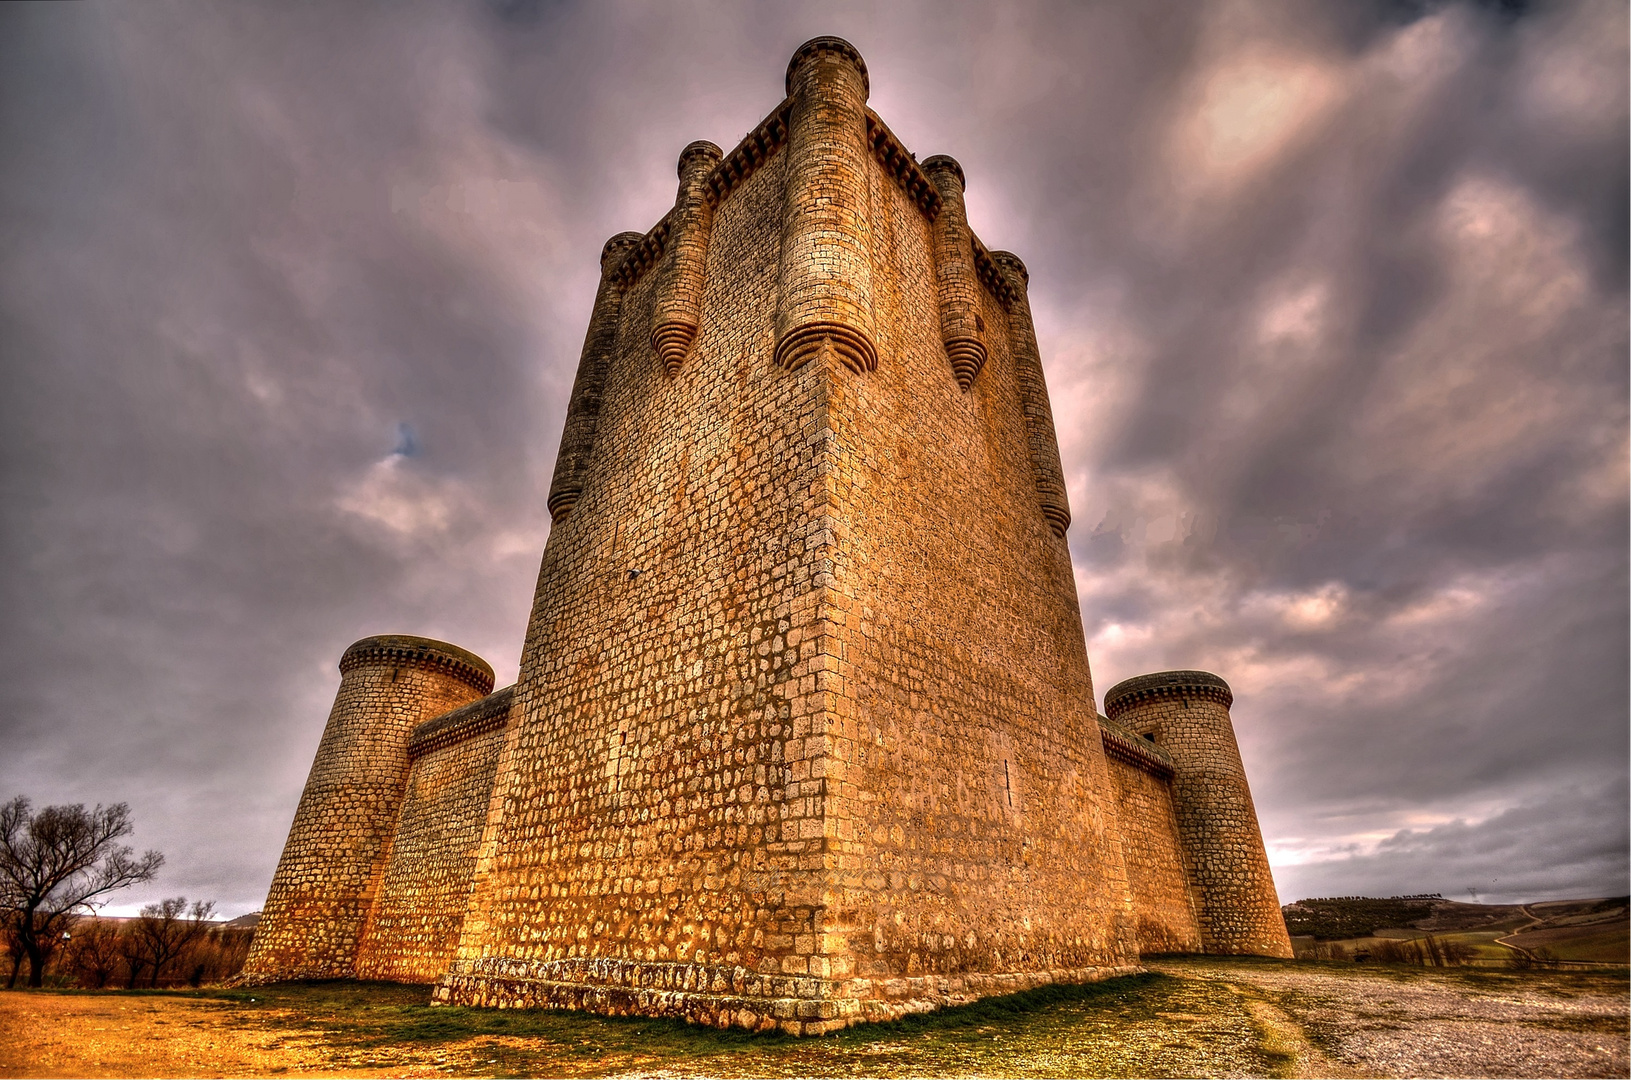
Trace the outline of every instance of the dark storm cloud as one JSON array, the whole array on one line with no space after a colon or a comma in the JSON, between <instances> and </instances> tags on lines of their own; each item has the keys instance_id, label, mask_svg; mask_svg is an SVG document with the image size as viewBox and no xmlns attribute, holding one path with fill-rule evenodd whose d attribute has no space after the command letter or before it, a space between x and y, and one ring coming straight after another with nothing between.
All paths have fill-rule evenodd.
<instances>
[{"instance_id":1,"label":"dark storm cloud","mask_svg":"<svg viewBox=\"0 0 1631 1080\"><path fill-rule=\"evenodd\" d=\"M786 56L809 35L843 33L868 57L875 107L917 154L953 153L967 169L971 221L986 242L1026 258L1071 489L1078 582L1098 685L1164 666L1209 666L1235 685L1237 724L1284 896L1476 887L1491 898L1624 892L1626 868L1626 22L1620 5L1226 4L831 6L477 3L410 6L14 6L0 11L0 317L7 678L0 690L0 795L133 803L143 842L171 855L151 894L208 895L233 912L259 906L320 730L343 646L368 632L424 632L474 648L511 679L547 521L542 502L605 236L654 223L672 201L676 153L695 137L729 146L778 101Z\"/></svg>"}]
</instances>

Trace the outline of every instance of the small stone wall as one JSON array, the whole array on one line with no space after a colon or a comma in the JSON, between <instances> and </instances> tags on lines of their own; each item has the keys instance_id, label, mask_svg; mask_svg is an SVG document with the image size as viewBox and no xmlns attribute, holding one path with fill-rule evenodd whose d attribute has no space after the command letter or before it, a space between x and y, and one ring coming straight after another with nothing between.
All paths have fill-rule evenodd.
<instances>
[{"instance_id":1,"label":"small stone wall","mask_svg":"<svg viewBox=\"0 0 1631 1080\"><path fill-rule=\"evenodd\" d=\"M1118 805L1123 855L1137 920L1140 953L1201 952L1202 943L1179 838L1171 791L1173 772L1170 757L1153 744L1101 717L1100 724L1111 780Z\"/></svg>"},{"instance_id":2,"label":"small stone wall","mask_svg":"<svg viewBox=\"0 0 1631 1080\"><path fill-rule=\"evenodd\" d=\"M358 978L432 983L446 971L456 948L470 893L474 869L514 691L513 685L418 727L409 745L411 763L407 788L382 883L359 951Z\"/></svg>"}]
</instances>

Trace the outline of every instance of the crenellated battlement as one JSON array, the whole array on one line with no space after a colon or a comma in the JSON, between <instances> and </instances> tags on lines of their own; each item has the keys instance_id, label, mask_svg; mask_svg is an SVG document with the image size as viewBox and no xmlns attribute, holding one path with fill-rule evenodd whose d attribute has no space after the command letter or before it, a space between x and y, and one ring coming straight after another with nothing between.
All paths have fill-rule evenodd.
<instances>
[{"instance_id":1,"label":"crenellated battlement","mask_svg":"<svg viewBox=\"0 0 1631 1080\"><path fill-rule=\"evenodd\" d=\"M1193 697L1215 701L1227 710L1233 703L1233 693L1227 682L1220 677L1209 672L1194 670L1179 670L1142 675L1118 683L1104 694L1105 711L1112 720L1132 709L1138 703L1164 697L1178 698Z\"/></svg>"},{"instance_id":2,"label":"crenellated battlement","mask_svg":"<svg viewBox=\"0 0 1631 1080\"><path fill-rule=\"evenodd\" d=\"M428 753L461 743L485 733L502 727L508 720L513 702L515 688L513 684L481 699L419 724L412 732L408 745L408 753L410 761Z\"/></svg>"},{"instance_id":3,"label":"crenellated battlement","mask_svg":"<svg viewBox=\"0 0 1631 1080\"><path fill-rule=\"evenodd\" d=\"M338 669L344 674L362 666L411 666L449 675L464 682L484 695L491 692L495 677L492 668L481 658L457 646L433 639L406 635L380 635L363 638L352 645L343 653Z\"/></svg>"}]
</instances>

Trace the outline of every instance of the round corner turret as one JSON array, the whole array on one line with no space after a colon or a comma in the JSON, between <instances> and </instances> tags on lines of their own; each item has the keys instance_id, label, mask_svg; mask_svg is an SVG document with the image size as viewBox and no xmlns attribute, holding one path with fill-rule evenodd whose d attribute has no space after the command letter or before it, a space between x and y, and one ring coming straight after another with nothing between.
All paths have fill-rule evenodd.
<instances>
[{"instance_id":1,"label":"round corner turret","mask_svg":"<svg viewBox=\"0 0 1631 1080\"><path fill-rule=\"evenodd\" d=\"M941 187L938 178L940 174L949 174L955 178L959 191L966 191L966 178L963 168L955 159L948 155L934 155L920 162L920 168L935 182L937 187Z\"/></svg>"},{"instance_id":2,"label":"round corner turret","mask_svg":"<svg viewBox=\"0 0 1631 1080\"><path fill-rule=\"evenodd\" d=\"M683 179L690 170L699 168L710 171L719 164L723 157L723 152L719 146L708 140L698 140L690 143L681 151L677 164L677 175Z\"/></svg>"},{"instance_id":3,"label":"round corner turret","mask_svg":"<svg viewBox=\"0 0 1631 1080\"><path fill-rule=\"evenodd\" d=\"M639 244L644 238L643 234L637 232L625 231L616 234L606 241L601 254L600 262L603 269L613 266L620 262L630 249Z\"/></svg>"},{"instance_id":4,"label":"round corner turret","mask_svg":"<svg viewBox=\"0 0 1631 1080\"><path fill-rule=\"evenodd\" d=\"M420 723L487 696L495 683L493 668L479 656L447 642L409 635L376 635L360 639L345 650L340 661L341 681L279 863L243 974L252 981L355 977L359 945L409 777L411 734Z\"/></svg>"},{"instance_id":5,"label":"round corner turret","mask_svg":"<svg viewBox=\"0 0 1631 1080\"><path fill-rule=\"evenodd\" d=\"M1223 678L1202 670L1172 670L1141 675L1115 684L1104 694L1104 710L1110 721L1156 743L1173 760L1172 799L1204 948L1207 953L1260 955L1289 958L1292 953L1229 710L1234 702L1231 688Z\"/></svg>"},{"instance_id":6,"label":"round corner turret","mask_svg":"<svg viewBox=\"0 0 1631 1080\"><path fill-rule=\"evenodd\" d=\"M808 40L796 50L790 60L786 76L786 91L790 96L794 93L797 77L803 67L820 56L827 55L837 56L849 62L859 74L864 98L871 93L866 63L854 45L842 38L834 36L822 36Z\"/></svg>"}]
</instances>

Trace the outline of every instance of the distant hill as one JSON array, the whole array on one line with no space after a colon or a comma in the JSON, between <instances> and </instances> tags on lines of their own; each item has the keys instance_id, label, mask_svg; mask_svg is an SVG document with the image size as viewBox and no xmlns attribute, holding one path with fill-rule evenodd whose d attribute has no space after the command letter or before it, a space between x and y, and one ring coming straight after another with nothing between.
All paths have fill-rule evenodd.
<instances>
[{"instance_id":1,"label":"distant hill","mask_svg":"<svg viewBox=\"0 0 1631 1080\"><path fill-rule=\"evenodd\" d=\"M253 929L257 927L262 915L260 910L237 917L222 924L224 927Z\"/></svg>"},{"instance_id":2,"label":"distant hill","mask_svg":"<svg viewBox=\"0 0 1631 1080\"><path fill-rule=\"evenodd\" d=\"M1631 901L1626 897L1598 898L1505 905L1464 903L1437 896L1423 895L1390 898L1352 897L1306 899L1282 906L1282 912L1291 936L1323 942L1350 942L1356 948L1369 948L1363 940L1377 937L1398 939L1424 935L1457 936L1472 942L1501 943L1508 951L1569 961L1626 963L1631 946Z\"/></svg>"}]
</instances>

